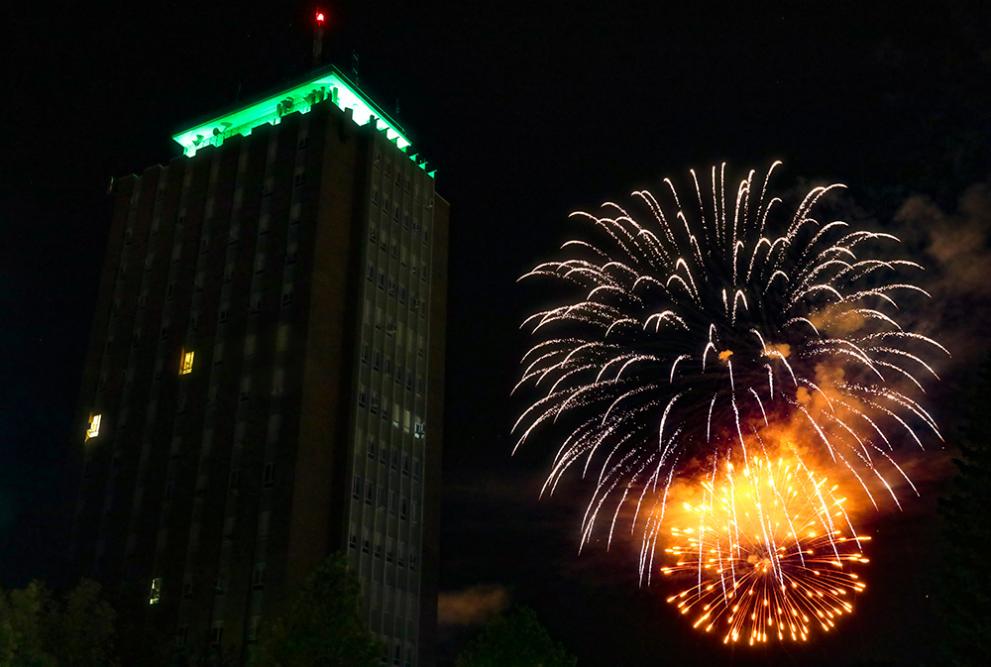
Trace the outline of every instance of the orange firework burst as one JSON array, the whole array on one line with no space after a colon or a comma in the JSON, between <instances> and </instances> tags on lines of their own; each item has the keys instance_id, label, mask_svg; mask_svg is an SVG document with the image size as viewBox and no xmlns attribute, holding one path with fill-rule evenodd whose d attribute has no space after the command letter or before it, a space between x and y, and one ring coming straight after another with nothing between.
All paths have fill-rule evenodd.
<instances>
[{"instance_id":1,"label":"orange firework burst","mask_svg":"<svg viewBox=\"0 0 991 667\"><path fill-rule=\"evenodd\" d=\"M751 458L740 470L727 461L720 475L715 468L709 477L694 487L680 507L685 513L673 522L670 546L664 549L671 564L661 568L662 574L693 576L694 584L667 599L685 615L694 614L693 628L723 633L724 644L745 639L750 645L776 638L780 641L806 641L815 625L828 632L839 616L853 612L853 596L867 587L852 568L869 561L862 555L862 543L870 539L856 534L837 485L831 485L826 477L809 469L800 459Z\"/></svg>"}]
</instances>

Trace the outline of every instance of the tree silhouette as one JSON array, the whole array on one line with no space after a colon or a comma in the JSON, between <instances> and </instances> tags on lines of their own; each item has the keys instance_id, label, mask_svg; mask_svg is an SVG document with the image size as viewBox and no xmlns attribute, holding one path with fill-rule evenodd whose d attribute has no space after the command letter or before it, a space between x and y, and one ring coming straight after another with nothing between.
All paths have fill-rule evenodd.
<instances>
[{"instance_id":1,"label":"tree silhouette","mask_svg":"<svg viewBox=\"0 0 991 667\"><path fill-rule=\"evenodd\" d=\"M7 592L0 591L0 665L22 665L26 667L47 667L56 665L55 657L47 651L46 622L52 603L51 595L42 583L33 581L24 588Z\"/></svg>"},{"instance_id":2,"label":"tree silhouette","mask_svg":"<svg viewBox=\"0 0 991 667\"><path fill-rule=\"evenodd\" d=\"M943 649L948 663L958 665L981 665L991 654L991 587L987 559L991 549L991 523L988 519L988 512L991 507L991 409L991 359L982 365L968 404L969 409L958 430L957 443L962 454L955 462L959 471L948 494L941 500L940 509L943 519L944 545L942 580L939 595L942 621L945 625Z\"/></svg>"},{"instance_id":3,"label":"tree silhouette","mask_svg":"<svg viewBox=\"0 0 991 667\"><path fill-rule=\"evenodd\" d=\"M491 621L457 658L456 667L572 667L577 664L576 658L568 653L563 646L554 640L539 621L535 612L528 607L517 607Z\"/></svg>"},{"instance_id":4,"label":"tree silhouette","mask_svg":"<svg viewBox=\"0 0 991 667\"><path fill-rule=\"evenodd\" d=\"M60 599L55 598L41 582L33 581L24 588L6 593L0 590L0 665L24 667L112 667L117 664L114 640L116 615L111 606L102 598L100 584L84 579Z\"/></svg>"},{"instance_id":5,"label":"tree silhouette","mask_svg":"<svg viewBox=\"0 0 991 667\"><path fill-rule=\"evenodd\" d=\"M275 667L378 667L383 648L368 629L360 612L360 587L356 577L348 570L346 557L340 553L327 558L311 575L292 601L288 614L271 622L263 632L253 664Z\"/></svg>"}]
</instances>

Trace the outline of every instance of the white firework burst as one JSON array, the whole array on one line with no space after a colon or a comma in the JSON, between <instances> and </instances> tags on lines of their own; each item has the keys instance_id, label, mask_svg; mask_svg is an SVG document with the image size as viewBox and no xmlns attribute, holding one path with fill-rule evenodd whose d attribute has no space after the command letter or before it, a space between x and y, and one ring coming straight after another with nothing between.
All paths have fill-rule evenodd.
<instances>
[{"instance_id":1,"label":"white firework burst","mask_svg":"<svg viewBox=\"0 0 991 667\"><path fill-rule=\"evenodd\" d=\"M601 514L607 517L609 542L624 507L633 531L648 493L659 496L662 510L666 489L688 462L730 455L746 462L749 448L765 446L761 430L786 421L801 423L826 459L851 471L873 503L872 478L898 502L887 476L894 473L911 483L891 455L902 435L922 447L925 437L942 438L935 420L918 399L927 376L937 376L929 356L948 352L936 341L900 325L898 300L906 294L927 292L900 275L923 270L917 262L873 256L875 249L900 242L891 234L858 229L841 220L821 221L815 217L822 198L844 185L814 186L792 210L768 189L777 162L759 179L753 169L731 190L724 165L712 167L707 180L690 171L692 191L686 198L668 178L660 192L634 191L629 205L607 201L597 214L581 211L570 214L585 232L561 246L562 258L538 264L520 279L549 279L564 284L570 302L532 314L523 324L537 340L522 358L522 377L513 392L525 387L535 396L514 425L519 447L542 428L561 440L543 489L551 494L568 469L595 480L581 526L581 546L588 541Z\"/></svg>"}]
</instances>

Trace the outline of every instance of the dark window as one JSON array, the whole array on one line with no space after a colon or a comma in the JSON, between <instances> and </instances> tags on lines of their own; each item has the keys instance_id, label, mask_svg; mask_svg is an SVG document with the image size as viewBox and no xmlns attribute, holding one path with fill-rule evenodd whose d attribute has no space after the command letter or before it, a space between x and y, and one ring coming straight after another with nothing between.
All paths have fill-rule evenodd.
<instances>
[{"instance_id":1,"label":"dark window","mask_svg":"<svg viewBox=\"0 0 991 667\"><path fill-rule=\"evenodd\" d=\"M275 480L274 463L270 462L265 464L263 475L263 484L265 488L271 488L274 484Z\"/></svg>"}]
</instances>

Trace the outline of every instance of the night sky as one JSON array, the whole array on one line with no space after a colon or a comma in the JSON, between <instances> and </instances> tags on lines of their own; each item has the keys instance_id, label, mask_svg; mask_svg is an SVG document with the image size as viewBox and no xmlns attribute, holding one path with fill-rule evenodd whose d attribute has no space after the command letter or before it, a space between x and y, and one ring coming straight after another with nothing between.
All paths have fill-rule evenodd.
<instances>
[{"instance_id":1,"label":"night sky","mask_svg":"<svg viewBox=\"0 0 991 667\"><path fill-rule=\"evenodd\" d=\"M977 326L987 321L988 287L983 279L990 223L991 14L986 3L935 2L924 11L873 3L785 3L777 12L704 3L646 3L648 11L601 3L444 3L327 2L331 23L325 52L347 71L357 50L361 85L402 123L438 170L437 188L452 206L441 589L481 615L507 601L533 606L552 633L579 656L579 664L919 664L929 660L938 637L930 598L939 566L937 500L953 468L935 451L919 465L922 498L909 500L905 513L878 521L868 594L837 634L808 649L730 652L690 631L663 601L663 589L637 589L635 554L596 544L577 557L578 527L590 487L570 482L550 501L535 498L554 443L536 441L513 459L509 430L523 401L509 396L527 340L517 329L523 317L541 306L539 291L517 285L515 278L566 240L566 214L726 159L735 177L781 158L778 187L837 180L851 185L845 203L853 217L901 235L933 271L937 300L918 318L949 341L955 355L932 399L938 420L951 426L971 369L988 350ZM135 172L179 154L169 135L187 122L307 70L311 3L143 3L20 3L5 20L4 97L0 109L0 341L0 586L17 586L36 576L58 583L66 567L61 558L76 481L65 451L81 443L72 421L109 219L107 188L110 177ZM445 625L445 650L450 656L471 627ZM950 252L941 242L965 232L971 242Z\"/></svg>"}]
</instances>

